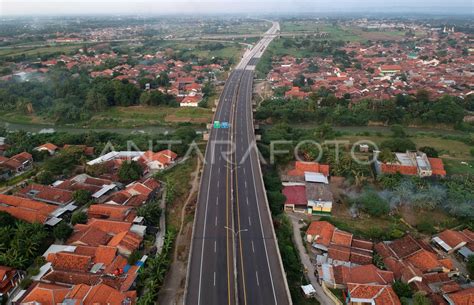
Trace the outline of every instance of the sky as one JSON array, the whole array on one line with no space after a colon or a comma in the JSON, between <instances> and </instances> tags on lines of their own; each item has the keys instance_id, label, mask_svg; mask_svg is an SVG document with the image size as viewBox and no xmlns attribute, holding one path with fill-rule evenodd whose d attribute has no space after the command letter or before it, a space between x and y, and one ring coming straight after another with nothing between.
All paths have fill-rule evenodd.
<instances>
[{"instance_id":1,"label":"sky","mask_svg":"<svg viewBox=\"0 0 474 305\"><path fill-rule=\"evenodd\" d=\"M311 0L209 0L140 0L136 1L124 0L0 0L0 15L54 15L103 14L183 14L246 13L299 13L338 12L342 13L353 12L365 12L369 13L382 12L389 13L393 12L428 13L455 13L474 14L474 0Z\"/></svg>"}]
</instances>

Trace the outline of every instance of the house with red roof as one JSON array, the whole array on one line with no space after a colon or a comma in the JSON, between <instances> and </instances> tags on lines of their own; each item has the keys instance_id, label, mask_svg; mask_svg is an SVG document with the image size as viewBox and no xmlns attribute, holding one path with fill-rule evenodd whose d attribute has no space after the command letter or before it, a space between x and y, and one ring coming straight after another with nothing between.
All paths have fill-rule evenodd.
<instances>
[{"instance_id":1,"label":"house with red roof","mask_svg":"<svg viewBox=\"0 0 474 305\"><path fill-rule=\"evenodd\" d=\"M444 251L448 253L453 253L459 250L464 247L472 253L474 250L474 233L468 229L461 231L457 231L448 229L440 233L432 238L432 243L434 244Z\"/></svg>"},{"instance_id":2,"label":"house with red roof","mask_svg":"<svg viewBox=\"0 0 474 305\"><path fill-rule=\"evenodd\" d=\"M14 217L27 222L32 223L38 222L36 223L46 224L48 220L52 219L56 219L53 214L58 208L57 206L47 204L42 202L36 201L21 197L8 195L0 194L0 210L9 214Z\"/></svg>"},{"instance_id":3,"label":"house with red roof","mask_svg":"<svg viewBox=\"0 0 474 305\"><path fill-rule=\"evenodd\" d=\"M130 184L123 190L120 191L113 194L104 201L108 204L121 205L135 207L139 207L150 201L156 197L160 189L160 183L152 178L147 178L140 181L137 181Z\"/></svg>"},{"instance_id":4,"label":"house with red roof","mask_svg":"<svg viewBox=\"0 0 474 305\"><path fill-rule=\"evenodd\" d=\"M0 266L0 300L2 300L8 298L13 290L15 289L23 278L24 276L20 271L10 267L6 266Z\"/></svg>"},{"instance_id":5,"label":"house with red roof","mask_svg":"<svg viewBox=\"0 0 474 305\"><path fill-rule=\"evenodd\" d=\"M401 238L393 241L381 242L375 245L376 252L382 257L384 264L388 270L394 273L395 278L410 285L416 291L420 291L428 295L432 295L440 292L435 288L451 281L451 277L458 273L455 269L450 258L442 256L431 248L429 244L420 239L416 239L412 236L408 234Z\"/></svg>"},{"instance_id":6,"label":"house with red roof","mask_svg":"<svg viewBox=\"0 0 474 305\"><path fill-rule=\"evenodd\" d=\"M318 269L319 280L332 288L337 288L341 289L346 288L349 283L368 284L391 285L394 281L394 277L393 272L379 269L375 265L371 264L351 267L343 265L322 264Z\"/></svg>"},{"instance_id":7,"label":"house with red roof","mask_svg":"<svg viewBox=\"0 0 474 305\"><path fill-rule=\"evenodd\" d=\"M51 143L46 143L34 148L35 151L39 151L40 152L44 151L48 152L49 155L54 155L59 149L60 148Z\"/></svg>"},{"instance_id":8,"label":"house with red roof","mask_svg":"<svg viewBox=\"0 0 474 305\"><path fill-rule=\"evenodd\" d=\"M129 222L104 219L91 218L86 224L75 224L72 236L68 239L67 243L71 245L80 246L96 246L105 245L117 248L122 255L128 256L135 250L140 249L146 229L145 226L133 224Z\"/></svg>"},{"instance_id":9,"label":"house with red roof","mask_svg":"<svg viewBox=\"0 0 474 305\"><path fill-rule=\"evenodd\" d=\"M105 245L94 246L74 245L51 245L43 255L46 259L47 263L41 268L42 273L33 279L46 283L66 285L71 286L81 284L93 284L104 283L122 292L132 289L136 280L141 264L130 266L127 262L127 258L120 254L117 247Z\"/></svg>"},{"instance_id":10,"label":"house with red roof","mask_svg":"<svg viewBox=\"0 0 474 305\"><path fill-rule=\"evenodd\" d=\"M307 92L301 91L299 87L292 87L289 91L285 92L285 98L304 99L308 98L309 97L309 93Z\"/></svg>"},{"instance_id":11,"label":"house with red roof","mask_svg":"<svg viewBox=\"0 0 474 305\"><path fill-rule=\"evenodd\" d=\"M286 175L282 175L283 187L282 193L285 195L286 199L284 206L285 210L310 214L330 214L332 210L333 199L333 195L328 184L329 166L313 162L303 162L297 161L294 168L289 170Z\"/></svg>"},{"instance_id":12,"label":"house with red roof","mask_svg":"<svg viewBox=\"0 0 474 305\"><path fill-rule=\"evenodd\" d=\"M129 222L133 222L137 214L133 208L129 206L124 206L109 204L94 204L89 207L87 211L89 218L106 219L122 221Z\"/></svg>"},{"instance_id":13,"label":"house with red roof","mask_svg":"<svg viewBox=\"0 0 474 305\"><path fill-rule=\"evenodd\" d=\"M313 221L307 229L305 237L306 241L312 244L312 247L320 251L322 253L317 255L318 262L334 265L346 264L357 265L364 265L372 263L373 255L373 242L353 238L351 233L340 230L333 225L326 221Z\"/></svg>"},{"instance_id":14,"label":"house with red roof","mask_svg":"<svg viewBox=\"0 0 474 305\"><path fill-rule=\"evenodd\" d=\"M73 196L73 192L51 186L47 186L38 184L30 184L18 191L16 195L22 197L50 204L63 206L74 202Z\"/></svg>"},{"instance_id":15,"label":"house with red roof","mask_svg":"<svg viewBox=\"0 0 474 305\"><path fill-rule=\"evenodd\" d=\"M195 94L197 95L189 95L185 97L184 98L184 99L180 101L180 107L198 107L200 102L204 99L203 98L202 95Z\"/></svg>"},{"instance_id":16,"label":"house with red roof","mask_svg":"<svg viewBox=\"0 0 474 305\"><path fill-rule=\"evenodd\" d=\"M402 67L399 65L383 65L379 67L380 74L383 75L391 75L400 73L402 71Z\"/></svg>"},{"instance_id":17,"label":"house with red roof","mask_svg":"<svg viewBox=\"0 0 474 305\"><path fill-rule=\"evenodd\" d=\"M165 150L158 152L154 153L153 151L146 151L138 160L139 163L146 165L147 171L152 172L165 169L174 163L177 158L177 154L170 150Z\"/></svg>"},{"instance_id":18,"label":"house with red roof","mask_svg":"<svg viewBox=\"0 0 474 305\"><path fill-rule=\"evenodd\" d=\"M347 285L347 297L348 301L347 304L354 305L366 304L379 305L402 305L398 297L390 285L366 284L357 284L351 283Z\"/></svg>"},{"instance_id":19,"label":"house with red roof","mask_svg":"<svg viewBox=\"0 0 474 305\"><path fill-rule=\"evenodd\" d=\"M474 304L474 287L470 287L470 288L463 289L452 293L447 293L443 296L446 301L451 305L470 305Z\"/></svg>"},{"instance_id":20,"label":"house with red roof","mask_svg":"<svg viewBox=\"0 0 474 305\"><path fill-rule=\"evenodd\" d=\"M379 151L374 151L376 160L375 163L375 167L377 174L381 175L386 174L398 174L425 177L429 177L433 176L442 177L446 176L446 172L442 160L438 158L428 158L426 154L422 152L412 152L408 151L405 153L395 153L395 161L393 162L384 163L378 160Z\"/></svg>"},{"instance_id":21,"label":"house with red roof","mask_svg":"<svg viewBox=\"0 0 474 305\"><path fill-rule=\"evenodd\" d=\"M329 165L317 163L318 162L307 162L297 161L296 160L294 169L290 170L286 173L290 176L304 176L305 172L309 172L320 173L327 177L328 177L330 173L329 169Z\"/></svg>"},{"instance_id":22,"label":"house with red roof","mask_svg":"<svg viewBox=\"0 0 474 305\"><path fill-rule=\"evenodd\" d=\"M12 174L13 175L19 175L23 173L32 169L33 167L33 159L32 155L26 152L22 152L9 158L1 157L0 160L0 167L3 168L8 169Z\"/></svg>"},{"instance_id":23,"label":"house with red roof","mask_svg":"<svg viewBox=\"0 0 474 305\"><path fill-rule=\"evenodd\" d=\"M27 305L38 304L45 305L68 304L97 305L95 304L120 305L131 305L135 304L137 298L136 291L121 292L111 287L106 284L100 283L89 285L85 284L75 285L72 287L68 287L63 285L51 284L36 282L17 300L12 303L15 305Z\"/></svg>"},{"instance_id":24,"label":"house with red roof","mask_svg":"<svg viewBox=\"0 0 474 305\"><path fill-rule=\"evenodd\" d=\"M59 189L66 190L73 192L78 190L82 190L90 192L93 199L97 202L102 202L107 199L110 194L118 190L118 185L113 182L113 181L106 179L92 177L86 174L81 174L63 181L58 181L54 183L54 187Z\"/></svg>"}]
</instances>

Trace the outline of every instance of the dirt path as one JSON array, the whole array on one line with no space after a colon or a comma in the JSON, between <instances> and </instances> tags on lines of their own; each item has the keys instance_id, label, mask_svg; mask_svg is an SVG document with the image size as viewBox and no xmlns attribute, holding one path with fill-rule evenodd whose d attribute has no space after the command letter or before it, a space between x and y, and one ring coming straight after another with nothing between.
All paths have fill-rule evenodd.
<instances>
[{"instance_id":1,"label":"dirt path","mask_svg":"<svg viewBox=\"0 0 474 305\"><path fill-rule=\"evenodd\" d=\"M315 275L315 267L311 261L309 256L306 251L301 236L300 229L302 226L302 224L298 222L301 217L300 215L296 215L292 213L286 213L292 222L293 232L293 238L299 253L301 261L307 271L306 275L308 279L316 290L316 299L323 305L333 305L335 304L325 293L323 289L320 285Z\"/></svg>"},{"instance_id":2,"label":"dirt path","mask_svg":"<svg viewBox=\"0 0 474 305\"><path fill-rule=\"evenodd\" d=\"M190 204L195 202L199 185L201 162L199 158L195 170L192 174L194 180L190 183L191 189L181 212L181 225L176 240L172 264L158 295L158 304L163 305L175 305L183 303L184 290L186 278L189 249L191 242L193 221L186 221L187 212Z\"/></svg>"}]
</instances>

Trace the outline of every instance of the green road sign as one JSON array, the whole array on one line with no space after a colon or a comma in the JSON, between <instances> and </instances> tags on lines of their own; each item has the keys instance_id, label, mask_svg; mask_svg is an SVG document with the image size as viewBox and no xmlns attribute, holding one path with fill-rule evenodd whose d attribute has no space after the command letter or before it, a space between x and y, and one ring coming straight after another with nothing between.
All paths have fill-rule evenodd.
<instances>
[{"instance_id":1,"label":"green road sign","mask_svg":"<svg viewBox=\"0 0 474 305\"><path fill-rule=\"evenodd\" d=\"M213 125L215 129L217 129L221 128L221 126L220 121L214 121L214 125Z\"/></svg>"}]
</instances>

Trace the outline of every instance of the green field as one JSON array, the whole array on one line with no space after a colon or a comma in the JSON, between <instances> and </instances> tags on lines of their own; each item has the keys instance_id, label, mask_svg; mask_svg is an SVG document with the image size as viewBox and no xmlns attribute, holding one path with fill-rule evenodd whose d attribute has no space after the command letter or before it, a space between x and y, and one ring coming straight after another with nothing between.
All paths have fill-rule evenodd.
<instances>
[{"instance_id":1,"label":"green field","mask_svg":"<svg viewBox=\"0 0 474 305\"><path fill-rule=\"evenodd\" d=\"M159 107L152 107L134 106L132 107L114 107L104 112L99 113L90 120L87 127L102 128L129 128L149 126L163 126L178 123L204 124L211 121L212 114L212 110L201 108L185 108Z\"/></svg>"},{"instance_id":2,"label":"green field","mask_svg":"<svg viewBox=\"0 0 474 305\"><path fill-rule=\"evenodd\" d=\"M30 47L15 47L0 49L0 57L19 56L25 55L27 57L35 56L39 55L40 56L52 54L57 53L71 53L80 48L83 45L61 45L59 46L52 46Z\"/></svg>"},{"instance_id":3,"label":"green field","mask_svg":"<svg viewBox=\"0 0 474 305\"><path fill-rule=\"evenodd\" d=\"M212 110L203 108L190 108L154 107L133 106L131 107L113 107L103 112L98 113L86 122L77 122L70 127L93 128L129 128L153 126L171 126L180 123L189 123L195 125L202 125L211 121L212 115ZM27 115L14 112L0 112L0 120L5 122L19 124L49 124L54 125L54 123L36 115Z\"/></svg>"},{"instance_id":4,"label":"green field","mask_svg":"<svg viewBox=\"0 0 474 305\"><path fill-rule=\"evenodd\" d=\"M318 32L327 32L330 36L323 39L331 40L354 41L381 40L397 40L403 38L405 34L405 31L390 30L391 31L380 31L374 30L366 31L356 28L349 28L335 24L317 21L306 20L302 21L286 21L281 23L281 33L303 33L312 34ZM423 33L417 33L420 35Z\"/></svg>"}]
</instances>

